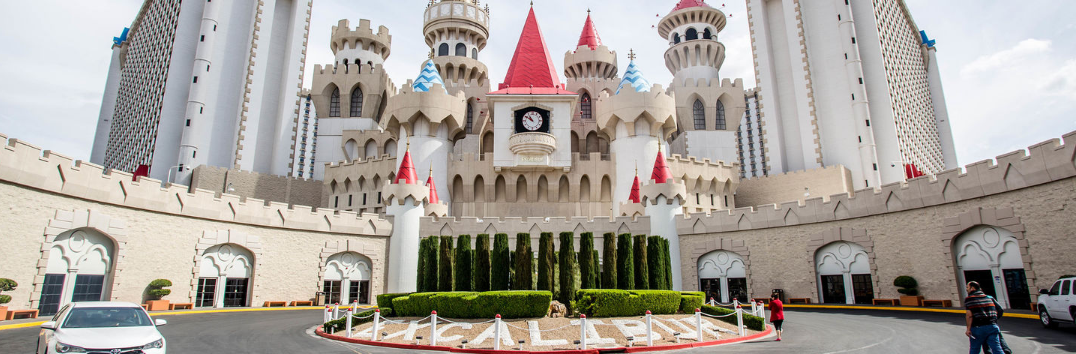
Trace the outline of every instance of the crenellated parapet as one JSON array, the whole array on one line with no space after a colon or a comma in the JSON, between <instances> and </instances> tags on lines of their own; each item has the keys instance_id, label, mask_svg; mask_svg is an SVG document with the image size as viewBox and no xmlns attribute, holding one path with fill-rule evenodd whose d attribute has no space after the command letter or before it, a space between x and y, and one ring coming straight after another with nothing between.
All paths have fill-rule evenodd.
<instances>
[{"instance_id":1,"label":"crenellated parapet","mask_svg":"<svg viewBox=\"0 0 1076 354\"><path fill-rule=\"evenodd\" d=\"M445 125L450 138L463 131L467 106L466 97L462 92L458 92L454 95L448 95L441 84L434 84L427 92L415 91L412 86L411 79L400 90L397 94L389 99L385 112L385 118L380 122L381 127L399 137L401 127L408 132L414 132L414 126L421 121L429 126L428 132L430 136L434 136L441 125Z\"/></svg>"},{"instance_id":2,"label":"crenellated parapet","mask_svg":"<svg viewBox=\"0 0 1076 354\"><path fill-rule=\"evenodd\" d=\"M598 78L611 80L618 76L618 72L616 52L603 45L599 45L592 49L586 45L580 45L575 50L566 52L564 56L564 74L567 79L591 79Z\"/></svg>"},{"instance_id":3,"label":"crenellated parapet","mask_svg":"<svg viewBox=\"0 0 1076 354\"><path fill-rule=\"evenodd\" d=\"M329 64L323 66L319 64L314 67L311 90L311 98L318 118L350 117L355 118L372 118L376 120L379 106L382 101L392 96L396 89L388 74L381 64L364 64L349 64L346 69ZM358 115L352 115L351 96L360 92L362 96L361 107L357 107ZM330 108L331 98L334 91L338 94L339 100L337 113L334 117Z\"/></svg>"},{"instance_id":4,"label":"crenellated parapet","mask_svg":"<svg viewBox=\"0 0 1076 354\"><path fill-rule=\"evenodd\" d=\"M654 84L649 92L638 92L632 89L621 90L618 94L613 95L603 92L597 100L596 112L598 128L613 140L623 136L647 135L664 139L669 138L676 130L676 114L675 98L671 91L664 90L661 85Z\"/></svg>"},{"instance_id":5,"label":"crenellated parapet","mask_svg":"<svg viewBox=\"0 0 1076 354\"><path fill-rule=\"evenodd\" d=\"M658 205L659 203L672 204L675 200L681 205L685 205L688 198L686 189L684 184L674 179L670 178L664 183L654 183L657 181L652 181L641 186L640 190L641 196L641 204L645 206L650 205ZM664 200L659 199L659 197L664 197Z\"/></svg>"},{"instance_id":6,"label":"crenellated parapet","mask_svg":"<svg viewBox=\"0 0 1076 354\"><path fill-rule=\"evenodd\" d=\"M700 101L704 106L705 129L696 129L693 124L684 124L680 128L685 131L705 130L710 131L716 130L737 131L746 108L744 88L742 79L722 79L719 84L717 81L703 78L679 80L675 79L669 90L675 92L676 106L676 113L683 123L693 122L694 105L695 101ZM719 100L724 108L724 128L717 126L717 104Z\"/></svg>"},{"instance_id":7,"label":"crenellated parapet","mask_svg":"<svg viewBox=\"0 0 1076 354\"><path fill-rule=\"evenodd\" d=\"M366 19L360 19L359 25L353 29L349 27L349 21L346 19L341 19L336 26L332 27L330 47L334 54L338 55L343 51L350 49L368 51L380 56L383 62L390 55L391 43L391 36L387 27L380 25L376 33L372 29L370 20Z\"/></svg>"},{"instance_id":8,"label":"crenellated parapet","mask_svg":"<svg viewBox=\"0 0 1076 354\"><path fill-rule=\"evenodd\" d=\"M423 31L427 45L436 49L438 44L450 39L465 39L481 50L485 47L489 34L489 25L488 8L483 8L470 1L442 0L435 3L431 3L426 9L424 13Z\"/></svg>"},{"instance_id":9,"label":"crenellated parapet","mask_svg":"<svg viewBox=\"0 0 1076 354\"><path fill-rule=\"evenodd\" d=\"M420 224L421 235L425 236L434 235L452 235L469 234L473 236L480 234L488 234L492 236L497 233L507 233L511 239L518 233L530 233L532 238L537 239L541 232L550 232L557 233L567 231L574 231L577 241L582 232L592 232L597 240L606 232L615 233L650 234L650 222L648 217L616 217L598 216L593 218L583 217L490 217L483 218L469 217L425 217L421 219Z\"/></svg>"},{"instance_id":10,"label":"crenellated parapet","mask_svg":"<svg viewBox=\"0 0 1076 354\"><path fill-rule=\"evenodd\" d=\"M429 203L429 188L421 184L413 184L403 183L397 184L393 183L385 186L383 190L385 205L409 205L417 206ZM410 198L411 202L406 201Z\"/></svg>"},{"instance_id":11,"label":"crenellated parapet","mask_svg":"<svg viewBox=\"0 0 1076 354\"><path fill-rule=\"evenodd\" d=\"M0 141L5 142L0 151L0 181L98 203L154 212L249 225L322 232L387 236L393 232L391 223L374 215L343 212L337 210L272 202L172 184L145 177L135 180L130 173L105 169L101 166L60 155L0 134Z\"/></svg>"}]
</instances>

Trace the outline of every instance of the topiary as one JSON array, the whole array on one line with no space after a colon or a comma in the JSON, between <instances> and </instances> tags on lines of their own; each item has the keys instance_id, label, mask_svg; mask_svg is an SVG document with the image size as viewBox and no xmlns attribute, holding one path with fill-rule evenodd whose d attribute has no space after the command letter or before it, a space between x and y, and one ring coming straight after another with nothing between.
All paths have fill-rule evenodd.
<instances>
[{"instance_id":1,"label":"topiary","mask_svg":"<svg viewBox=\"0 0 1076 354\"><path fill-rule=\"evenodd\" d=\"M918 295L918 290L916 289L918 285L916 280L910 276L897 276L892 284L900 289L896 290L903 295L914 296Z\"/></svg>"},{"instance_id":2,"label":"topiary","mask_svg":"<svg viewBox=\"0 0 1076 354\"><path fill-rule=\"evenodd\" d=\"M148 295L155 300L159 300L163 297L169 295L171 291L168 289L164 289L164 288L172 286L172 281L165 279L156 279L149 284L150 290L148 291Z\"/></svg>"}]
</instances>

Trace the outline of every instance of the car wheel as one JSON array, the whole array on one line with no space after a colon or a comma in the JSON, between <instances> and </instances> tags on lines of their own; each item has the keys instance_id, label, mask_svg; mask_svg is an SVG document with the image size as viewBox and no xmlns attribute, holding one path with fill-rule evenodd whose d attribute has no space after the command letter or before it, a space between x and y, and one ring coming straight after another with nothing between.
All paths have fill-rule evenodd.
<instances>
[{"instance_id":1,"label":"car wheel","mask_svg":"<svg viewBox=\"0 0 1076 354\"><path fill-rule=\"evenodd\" d=\"M1050 317L1045 308L1039 309L1039 315L1042 325L1047 328L1057 328L1057 323Z\"/></svg>"}]
</instances>

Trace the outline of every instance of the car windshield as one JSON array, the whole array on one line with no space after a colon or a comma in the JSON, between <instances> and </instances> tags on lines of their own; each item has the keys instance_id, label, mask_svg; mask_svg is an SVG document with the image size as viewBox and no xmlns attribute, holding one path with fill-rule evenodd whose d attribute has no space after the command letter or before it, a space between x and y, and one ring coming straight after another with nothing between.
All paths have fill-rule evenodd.
<instances>
[{"instance_id":1,"label":"car windshield","mask_svg":"<svg viewBox=\"0 0 1076 354\"><path fill-rule=\"evenodd\" d=\"M71 309L62 327L65 328L87 328L120 327L151 326L153 323L146 313L137 308L121 307L119 308L77 308Z\"/></svg>"}]
</instances>

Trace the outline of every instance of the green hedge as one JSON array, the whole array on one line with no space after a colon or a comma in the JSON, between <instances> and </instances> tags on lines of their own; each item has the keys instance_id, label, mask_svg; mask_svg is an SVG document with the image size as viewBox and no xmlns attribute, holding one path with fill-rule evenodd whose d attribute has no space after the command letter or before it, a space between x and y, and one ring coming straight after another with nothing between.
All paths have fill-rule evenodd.
<instances>
[{"instance_id":1,"label":"green hedge","mask_svg":"<svg viewBox=\"0 0 1076 354\"><path fill-rule=\"evenodd\" d=\"M753 330L761 331L765 329L765 320L759 316L750 315L745 312L742 316L746 327ZM706 305L702 305L701 310L704 313L714 316L726 315L735 312L734 310L725 308ZM735 325L737 320L735 315L718 318L716 319Z\"/></svg>"},{"instance_id":2,"label":"green hedge","mask_svg":"<svg viewBox=\"0 0 1076 354\"><path fill-rule=\"evenodd\" d=\"M690 314L694 313L694 310L701 307L705 302L705 293L696 291L694 292L681 292L681 299L679 309L681 313Z\"/></svg>"},{"instance_id":3,"label":"green hedge","mask_svg":"<svg viewBox=\"0 0 1076 354\"><path fill-rule=\"evenodd\" d=\"M548 291L491 291L482 293L472 292L450 292L416 293L392 299L393 311L397 316L410 317L424 317L437 310L439 316L451 318L492 318L499 313L504 318L518 318L545 317L552 299L552 293Z\"/></svg>"},{"instance_id":4,"label":"green hedge","mask_svg":"<svg viewBox=\"0 0 1076 354\"><path fill-rule=\"evenodd\" d=\"M657 290L613 290L601 289L599 290L578 290L577 295L577 302L578 312L595 317L635 316L644 314L648 310L655 314L673 314L679 309L681 301L681 294L675 291Z\"/></svg>"},{"instance_id":5,"label":"green hedge","mask_svg":"<svg viewBox=\"0 0 1076 354\"><path fill-rule=\"evenodd\" d=\"M384 317L389 315L385 314L384 313L385 310L393 310L392 300L398 297L408 296L411 293L385 293L376 296L377 306L382 309L383 313Z\"/></svg>"}]
</instances>

